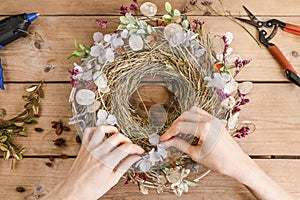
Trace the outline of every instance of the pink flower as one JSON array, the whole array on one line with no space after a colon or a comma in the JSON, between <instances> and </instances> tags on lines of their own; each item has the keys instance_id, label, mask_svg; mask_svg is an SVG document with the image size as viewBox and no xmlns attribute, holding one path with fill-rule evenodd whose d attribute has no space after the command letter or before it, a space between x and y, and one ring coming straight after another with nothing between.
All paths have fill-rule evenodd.
<instances>
[{"instance_id":1,"label":"pink flower","mask_svg":"<svg viewBox=\"0 0 300 200\"><path fill-rule=\"evenodd\" d=\"M138 8L136 4L131 4L129 8L129 9L134 11L138 11Z\"/></svg>"},{"instance_id":2,"label":"pink flower","mask_svg":"<svg viewBox=\"0 0 300 200\"><path fill-rule=\"evenodd\" d=\"M127 12L128 14L128 10L127 7L122 5L120 8L120 14L124 15L124 17Z\"/></svg>"}]
</instances>

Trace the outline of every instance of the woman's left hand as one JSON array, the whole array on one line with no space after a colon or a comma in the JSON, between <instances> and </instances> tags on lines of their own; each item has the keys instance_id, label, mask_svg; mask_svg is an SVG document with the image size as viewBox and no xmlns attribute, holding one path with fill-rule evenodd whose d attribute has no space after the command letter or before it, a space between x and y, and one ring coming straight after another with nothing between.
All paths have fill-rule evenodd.
<instances>
[{"instance_id":1,"label":"woman's left hand","mask_svg":"<svg viewBox=\"0 0 300 200\"><path fill-rule=\"evenodd\" d=\"M77 200L75 199L95 200L101 197L115 185L126 171L130 168L132 164L139 160L141 157L134 154L141 154L145 151L139 146L134 144L126 137L120 133L118 131L114 126L102 125L96 128L86 128L82 140L82 145L78 155L65 180L58 184L53 191L42 199L64 199L64 200L68 199ZM105 138L105 133L114 134L106 140Z\"/></svg>"}]
</instances>

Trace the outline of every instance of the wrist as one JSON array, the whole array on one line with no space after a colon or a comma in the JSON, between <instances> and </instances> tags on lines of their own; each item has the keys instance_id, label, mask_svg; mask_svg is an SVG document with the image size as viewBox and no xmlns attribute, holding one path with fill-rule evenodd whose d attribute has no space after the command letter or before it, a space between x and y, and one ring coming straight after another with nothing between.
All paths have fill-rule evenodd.
<instances>
[{"instance_id":1,"label":"wrist","mask_svg":"<svg viewBox=\"0 0 300 200\"><path fill-rule=\"evenodd\" d=\"M75 192L71 190L73 189L69 187L64 184L64 180L57 185L56 186L52 191L43 198L43 200L50 200L54 199L59 200L77 200L77 197L73 195Z\"/></svg>"}]
</instances>

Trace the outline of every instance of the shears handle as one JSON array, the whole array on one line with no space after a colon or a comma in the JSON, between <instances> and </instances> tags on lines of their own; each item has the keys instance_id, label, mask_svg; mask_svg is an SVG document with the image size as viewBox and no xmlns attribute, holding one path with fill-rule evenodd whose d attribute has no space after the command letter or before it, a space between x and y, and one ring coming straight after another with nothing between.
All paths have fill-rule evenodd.
<instances>
[{"instance_id":1,"label":"shears handle","mask_svg":"<svg viewBox=\"0 0 300 200\"><path fill-rule=\"evenodd\" d=\"M286 71L287 78L292 82L299 86L300 88L300 80L299 76L298 76L296 71L290 63L286 58L279 48L275 45L270 45L268 48L269 51L272 55L277 61Z\"/></svg>"},{"instance_id":2,"label":"shears handle","mask_svg":"<svg viewBox=\"0 0 300 200\"><path fill-rule=\"evenodd\" d=\"M290 24L286 23L285 27L283 29L284 31L298 35L300 35L300 26Z\"/></svg>"}]
</instances>

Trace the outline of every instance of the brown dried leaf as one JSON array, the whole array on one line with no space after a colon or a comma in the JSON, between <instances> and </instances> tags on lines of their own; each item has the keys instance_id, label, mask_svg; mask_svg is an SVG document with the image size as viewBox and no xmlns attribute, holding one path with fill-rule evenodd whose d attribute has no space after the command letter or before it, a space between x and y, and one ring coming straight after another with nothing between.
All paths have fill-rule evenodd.
<instances>
[{"instance_id":1,"label":"brown dried leaf","mask_svg":"<svg viewBox=\"0 0 300 200\"><path fill-rule=\"evenodd\" d=\"M11 154L10 151L5 151L3 155L4 156L4 160L8 160Z\"/></svg>"},{"instance_id":2,"label":"brown dried leaf","mask_svg":"<svg viewBox=\"0 0 300 200\"><path fill-rule=\"evenodd\" d=\"M0 108L0 118L3 118L6 114L6 110L4 108Z\"/></svg>"},{"instance_id":3,"label":"brown dried leaf","mask_svg":"<svg viewBox=\"0 0 300 200\"><path fill-rule=\"evenodd\" d=\"M1 136L0 137L0 143L2 143L6 142L8 137L5 135Z\"/></svg>"}]
</instances>

